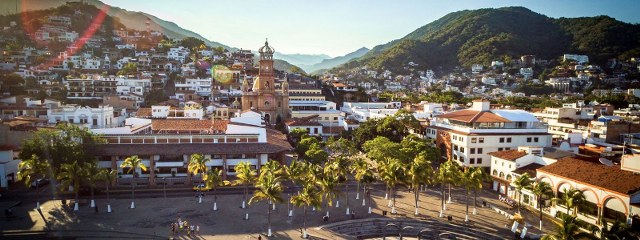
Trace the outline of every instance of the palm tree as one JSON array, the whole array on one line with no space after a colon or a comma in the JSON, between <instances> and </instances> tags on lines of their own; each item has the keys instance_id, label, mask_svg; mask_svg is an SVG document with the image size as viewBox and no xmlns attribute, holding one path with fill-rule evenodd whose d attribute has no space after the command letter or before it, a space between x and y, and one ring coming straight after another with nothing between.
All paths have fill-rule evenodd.
<instances>
[{"instance_id":1,"label":"palm tree","mask_svg":"<svg viewBox=\"0 0 640 240\"><path fill-rule=\"evenodd\" d=\"M200 174L202 180L204 174L207 170L207 168L206 163L211 160L209 158L205 158L202 154L192 154L188 165L188 172L194 176ZM203 196L199 195L198 203L202 203L202 197Z\"/></svg>"},{"instance_id":2,"label":"palm tree","mask_svg":"<svg viewBox=\"0 0 640 240\"><path fill-rule=\"evenodd\" d=\"M326 201L327 207L326 215L328 218L330 214L330 210L333 205L333 200L341 193L338 187L339 183L339 176L335 173L334 168L332 164L325 165L323 173L319 176L316 175L317 180L317 184L320 186L320 190Z\"/></svg>"},{"instance_id":3,"label":"palm tree","mask_svg":"<svg viewBox=\"0 0 640 240\"><path fill-rule=\"evenodd\" d=\"M566 214L569 215L571 210L573 209L573 216L577 215L578 210L578 206L584 203L586 200L583 192L579 190L572 187L568 189L564 189L563 193L561 198L555 198L552 200L558 201L562 201L567 208L567 210Z\"/></svg>"},{"instance_id":4,"label":"palm tree","mask_svg":"<svg viewBox=\"0 0 640 240\"><path fill-rule=\"evenodd\" d=\"M512 183L516 187L516 191L518 194L518 212L520 212L521 206L522 190L524 189L528 189L532 183L532 181L529 176L528 173L524 173L515 179Z\"/></svg>"},{"instance_id":5,"label":"palm tree","mask_svg":"<svg viewBox=\"0 0 640 240\"><path fill-rule=\"evenodd\" d=\"M81 182L86 178L87 172L79 165L77 161L73 161L72 163L66 163L61 165L59 175L58 173L58 178L61 182L62 189L67 189L71 186L75 195L74 211L79 211L78 200L78 195Z\"/></svg>"},{"instance_id":6,"label":"palm tree","mask_svg":"<svg viewBox=\"0 0 640 240\"><path fill-rule=\"evenodd\" d=\"M396 185L404 183L405 177L405 168L399 159L393 158L385 158L385 162L384 162L379 170L380 178L386 185L390 190L392 197L391 213L396 214L395 202L396 204Z\"/></svg>"},{"instance_id":7,"label":"palm tree","mask_svg":"<svg viewBox=\"0 0 640 240\"><path fill-rule=\"evenodd\" d=\"M111 212L110 199L110 195L109 186L115 181L117 173L117 170L111 169L101 169L99 173L98 172L99 179L100 179L105 182L106 189L107 193L107 212Z\"/></svg>"},{"instance_id":8,"label":"palm tree","mask_svg":"<svg viewBox=\"0 0 640 240\"><path fill-rule=\"evenodd\" d=\"M406 175L408 180L407 181L413 191L414 199L415 215L419 215L419 206L418 206L420 186L424 184L431 184L432 179L434 174L431 164L422 154L420 154L414 158L410 165L407 169Z\"/></svg>"},{"instance_id":9,"label":"palm tree","mask_svg":"<svg viewBox=\"0 0 640 240\"><path fill-rule=\"evenodd\" d=\"M474 198L473 215L477 214L476 213L477 205L477 192L483 188L483 181L488 177L485 173L482 167L475 167L473 171L474 173L472 174L471 181L467 183L470 185L474 192Z\"/></svg>"},{"instance_id":10,"label":"palm tree","mask_svg":"<svg viewBox=\"0 0 640 240\"><path fill-rule=\"evenodd\" d=\"M271 221L271 208L270 204L280 203L284 201L281 196L282 190L282 177L277 172L278 169L266 168L266 167L261 169L260 175L256 184L256 190L253 197L250 199L249 204L259 201L264 200L268 200L268 232L267 236L272 238Z\"/></svg>"},{"instance_id":11,"label":"palm tree","mask_svg":"<svg viewBox=\"0 0 640 240\"><path fill-rule=\"evenodd\" d=\"M307 207L320 208L322 201L322 194L317 187L313 182L308 181L304 183L301 191L296 195L291 198L291 203L298 207L303 206L303 238L308 238L307 231L306 223Z\"/></svg>"},{"instance_id":12,"label":"palm tree","mask_svg":"<svg viewBox=\"0 0 640 240\"><path fill-rule=\"evenodd\" d=\"M100 171L100 167L99 169L98 164L96 161L89 161L84 164L84 168L86 171L87 178L86 179L88 184L89 184L91 196L91 201L90 206L91 208L95 208L96 206L94 198L94 189L98 182L101 180L99 175Z\"/></svg>"},{"instance_id":13,"label":"palm tree","mask_svg":"<svg viewBox=\"0 0 640 240\"><path fill-rule=\"evenodd\" d=\"M19 170L17 174L18 179L23 180L26 186L27 187L31 187L32 181L41 178L43 179L46 178L50 165L48 161L42 161L36 156L38 155L33 154L30 159L26 159L22 161L17 165ZM36 197L37 202L36 205L36 209L40 209L39 196L39 185L40 184L36 183L36 192L37 196Z\"/></svg>"},{"instance_id":14,"label":"palm tree","mask_svg":"<svg viewBox=\"0 0 640 240\"><path fill-rule=\"evenodd\" d=\"M591 230L592 235L596 236L600 236L600 238L593 238L603 240L614 240L633 239L637 239L631 232L631 228L627 223L619 221L615 221L613 224L609 225L604 218L602 221L602 227L599 228L594 226Z\"/></svg>"},{"instance_id":15,"label":"palm tree","mask_svg":"<svg viewBox=\"0 0 640 240\"><path fill-rule=\"evenodd\" d=\"M470 167L466 168L462 175L461 179L464 185L465 189L465 203L466 207L465 214L465 222L468 222L469 218L469 205L468 200L470 191L474 189L474 194L477 188L478 189L482 187L483 173L482 169L477 167ZM474 214L475 212L475 199L474 197Z\"/></svg>"},{"instance_id":16,"label":"palm tree","mask_svg":"<svg viewBox=\"0 0 640 240\"><path fill-rule=\"evenodd\" d=\"M541 231L542 229L543 211L544 197L549 196L551 196L553 193L551 185L549 183L541 181L537 181L539 182L534 182L530 189L532 192L536 197L538 205L540 218L539 223L539 227Z\"/></svg>"},{"instance_id":17,"label":"palm tree","mask_svg":"<svg viewBox=\"0 0 640 240\"><path fill-rule=\"evenodd\" d=\"M214 195L214 201L213 210L217 212L217 187L223 185L222 172L222 170L218 169L214 169L207 171L207 172L203 177L203 181L205 182L207 190L208 189L213 189Z\"/></svg>"},{"instance_id":18,"label":"palm tree","mask_svg":"<svg viewBox=\"0 0 640 240\"><path fill-rule=\"evenodd\" d=\"M446 197L445 190L445 185L449 185L449 203L451 199L451 184L457 183L460 177L461 172L458 166L451 159L440 164L437 175L437 179L441 184L441 191L442 195L441 202L441 210L439 215L440 217L444 216L444 211L446 210L445 195Z\"/></svg>"},{"instance_id":19,"label":"palm tree","mask_svg":"<svg viewBox=\"0 0 640 240\"><path fill-rule=\"evenodd\" d=\"M285 165L284 164L283 169L287 179L292 182L292 186L298 185L302 185L309 180L311 172L310 171L309 166L307 162L301 161L293 160L289 166ZM293 216L293 210L288 205L288 216L291 217ZM289 203L293 200L289 199Z\"/></svg>"},{"instance_id":20,"label":"palm tree","mask_svg":"<svg viewBox=\"0 0 640 240\"><path fill-rule=\"evenodd\" d=\"M254 183L256 178L256 170L251 169L251 166L249 162L240 162L235 168L237 174L236 175L237 179L234 184L242 184L244 187L242 206L240 207L245 208L246 208L246 204L248 192L248 185ZM245 214L245 219L248 219L248 213Z\"/></svg>"},{"instance_id":21,"label":"palm tree","mask_svg":"<svg viewBox=\"0 0 640 240\"><path fill-rule=\"evenodd\" d=\"M591 238L591 235L585 232L580 232L580 228L578 224L580 221L575 216L567 215L561 215L561 221L558 225L557 231L552 234L544 235L540 240L566 240L583 239L587 239Z\"/></svg>"},{"instance_id":22,"label":"palm tree","mask_svg":"<svg viewBox=\"0 0 640 240\"><path fill-rule=\"evenodd\" d=\"M348 180L349 168L348 158L341 156L336 156L331 162L334 166L333 165L334 173L338 175L339 182L345 186L345 196L347 208L346 209L346 214L348 215L350 214L348 194L349 192L347 181ZM336 207L339 207L339 201L340 203L339 196L338 198L337 196Z\"/></svg>"},{"instance_id":23,"label":"palm tree","mask_svg":"<svg viewBox=\"0 0 640 240\"><path fill-rule=\"evenodd\" d=\"M126 158L120 166L122 169L127 168L128 168L127 173L132 173L132 183L131 181L132 189L132 200L130 209L131 208L135 208L135 201L134 203L135 195L135 189L136 181L135 183L136 173L136 169L139 168L144 171L146 171L147 167L137 155L136 155Z\"/></svg>"}]
</instances>

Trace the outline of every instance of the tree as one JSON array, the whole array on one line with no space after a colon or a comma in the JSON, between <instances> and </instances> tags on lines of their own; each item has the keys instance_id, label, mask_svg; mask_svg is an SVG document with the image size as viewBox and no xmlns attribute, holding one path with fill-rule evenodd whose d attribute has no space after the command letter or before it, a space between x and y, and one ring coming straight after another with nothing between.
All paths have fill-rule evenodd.
<instances>
[{"instance_id":1,"label":"tree","mask_svg":"<svg viewBox=\"0 0 640 240\"><path fill-rule=\"evenodd\" d=\"M482 182L486 179L487 179L488 175L486 175L483 168L479 167L474 167L472 171L473 172L469 180L471 180L466 184L470 185L474 192L474 201L473 212L474 216L476 214L477 204L477 192L483 188L483 186Z\"/></svg>"},{"instance_id":2,"label":"tree","mask_svg":"<svg viewBox=\"0 0 640 240\"><path fill-rule=\"evenodd\" d=\"M430 162L422 155L418 155L410 164L407 170L406 174L410 188L413 190L414 198L415 215L419 215L419 206L418 206L420 187L424 184L431 184L434 175L434 171L431 166L431 162Z\"/></svg>"},{"instance_id":3,"label":"tree","mask_svg":"<svg viewBox=\"0 0 640 240\"><path fill-rule=\"evenodd\" d=\"M586 232L580 232L580 228L578 224L579 224L580 220L576 219L576 216L566 215L561 215L560 222L555 233L544 235L540 240L565 240L584 239L588 239L592 237Z\"/></svg>"},{"instance_id":4,"label":"tree","mask_svg":"<svg viewBox=\"0 0 640 240\"><path fill-rule=\"evenodd\" d=\"M560 201L567 207L567 211L566 214L569 215L572 209L573 211L573 216L577 215L578 210L578 206L582 204L586 201L585 197L582 191L579 190L572 187L568 189L563 190L561 198L555 198L552 200L556 201Z\"/></svg>"},{"instance_id":5,"label":"tree","mask_svg":"<svg viewBox=\"0 0 640 240\"><path fill-rule=\"evenodd\" d=\"M405 168L401 161L396 158L391 157L387 157L385 160L379 163L378 173L380 174L380 179L385 183L391 194L392 200L391 209L391 213L396 214L395 202L396 204L396 188L398 184L404 183L405 177Z\"/></svg>"},{"instance_id":6,"label":"tree","mask_svg":"<svg viewBox=\"0 0 640 240\"><path fill-rule=\"evenodd\" d=\"M317 181L318 186L320 187L320 191L324 197L326 201L327 207L326 216L329 217L330 210L333 205L333 200L341 193L338 187L339 183L339 176L335 172L335 164L326 164L323 169L323 171L320 176L316 175Z\"/></svg>"},{"instance_id":7,"label":"tree","mask_svg":"<svg viewBox=\"0 0 640 240\"><path fill-rule=\"evenodd\" d=\"M243 162L245 161L241 162L235 167L237 180L236 179L235 184L242 184L244 188L243 197L242 208L246 207L247 196L248 192L248 185L254 183L256 178L256 170L251 169L251 164L248 162ZM247 212L245 218L248 219L248 214Z\"/></svg>"},{"instance_id":8,"label":"tree","mask_svg":"<svg viewBox=\"0 0 640 240\"><path fill-rule=\"evenodd\" d=\"M281 195L282 191L282 177L279 172L280 168L275 168L263 167L257 182L256 183L256 190L253 197L249 200L249 204L259 201L264 200L268 200L268 232L267 236L272 238L271 223L271 204L279 203L284 201ZM270 162L276 162L271 160Z\"/></svg>"},{"instance_id":9,"label":"tree","mask_svg":"<svg viewBox=\"0 0 640 240\"><path fill-rule=\"evenodd\" d=\"M109 188L111 184L115 181L117 174L117 170L113 169L101 169L98 175L101 180L105 182L106 189L107 193L107 212L111 212L110 199L110 193Z\"/></svg>"},{"instance_id":10,"label":"tree","mask_svg":"<svg viewBox=\"0 0 640 240\"><path fill-rule=\"evenodd\" d=\"M284 173L287 179L292 182L292 186L302 186L312 179L312 177L308 163L303 161L293 160L289 166L285 165L283 167ZM289 207L288 211L288 215L292 217L293 211ZM300 193L298 190L298 194ZM292 201L291 199L288 201Z\"/></svg>"},{"instance_id":11,"label":"tree","mask_svg":"<svg viewBox=\"0 0 640 240\"><path fill-rule=\"evenodd\" d=\"M199 46L204 44L204 41L200 39L193 37L186 37L180 41L180 45L188 49L191 49L199 47Z\"/></svg>"},{"instance_id":12,"label":"tree","mask_svg":"<svg viewBox=\"0 0 640 240\"><path fill-rule=\"evenodd\" d=\"M474 192L474 215L475 213L475 207L476 201L475 196L476 190L482 188L482 181L484 178L484 173L482 168L476 167L469 167L471 168L466 168L461 177L461 179L465 188L465 202L466 206L465 217L465 222L467 222L469 218L469 205L468 200L470 191L473 190Z\"/></svg>"},{"instance_id":13,"label":"tree","mask_svg":"<svg viewBox=\"0 0 640 240\"><path fill-rule=\"evenodd\" d=\"M215 168L208 171L207 172L203 177L203 181L205 182L207 190L208 189L213 189L214 195L214 203L213 210L217 212L217 190L218 186L220 186L224 184L222 177L222 170L220 169Z\"/></svg>"},{"instance_id":14,"label":"tree","mask_svg":"<svg viewBox=\"0 0 640 240\"><path fill-rule=\"evenodd\" d=\"M58 174L58 178L61 182L61 188L65 191L72 187L75 195L74 211L79 211L78 200L78 195L81 182L86 178L87 172L79 165L77 161L72 162L74 163L68 163L62 164L60 170Z\"/></svg>"},{"instance_id":15,"label":"tree","mask_svg":"<svg viewBox=\"0 0 640 240\"><path fill-rule=\"evenodd\" d=\"M321 147L320 143L315 143L310 146L310 147L305 153L305 159L314 164L320 164L324 163L327 159L328 157L328 153Z\"/></svg>"},{"instance_id":16,"label":"tree","mask_svg":"<svg viewBox=\"0 0 640 240\"><path fill-rule=\"evenodd\" d=\"M524 173L515 179L512 183L516 187L516 191L518 194L518 212L520 212L521 206L522 190L524 189L528 189L532 183L532 181L529 176L528 173Z\"/></svg>"},{"instance_id":17,"label":"tree","mask_svg":"<svg viewBox=\"0 0 640 240\"><path fill-rule=\"evenodd\" d=\"M94 190L98 182L101 181L100 175L100 169L98 165L97 161L93 160L94 161L85 162L84 167L85 172L86 170L86 181L88 184L90 188L91 198L91 207L94 208L96 207L94 196Z\"/></svg>"},{"instance_id":18,"label":"tree","mask_svg":"<svg viewBox=\"0 0 640 240\"><path fill-rule=\"evenodd\" d=\"M551 185L549 183L541 181L537 181L539 182L534 182L530 188L532 192L536 197L538 205L540 218L539 223L539 227L542 231L543 210L544 198L550 196L552 196L553 193Z\"/></svg>"},{"instance_id":19,"label":"tree","mask_svg":"<svg viewBox=\"0 0 640 240\"><path fill-rule=\"evenodd\" d=\"M303 128L296 128L292 130L291 130L288 135L290 139L289 140L294 144L298 142L305 137L308 137L308 133L309 134L307 130Z\"/></svg>"},{"instance_id":20,"label":"tree","mask_svg":"<svg viewBox=\"0 0 640 240\"><path fill-rule=\"evenodd\" d=\"M634 239L638 238L634 236L630 227L626 222L616 221L612 224L610 226L604 218L602 221L602 227L599 228L594 226L591 230L591 234L595 236L600 236L600 238L592 238L603 240L615 240Z\"/></svg>"},{"instance_id":21,"label":"tree","mask_svg":"<svg viewBox=\"0 0 640 240\"><path fill-rule=\"evenodd\" d=\"M299 207L302 206L303 208L303 238L308 238L306 223L307 207L320 208L322 201L322 193L317 187L313 181L304 181L304 183L302 186L302 191L299 191L296 195L291 198L291 203Z\"/></svg>"},{"instance_id":22,"label":"tree","mask_svg":"<svg viewBox=\"0 0 640 240\"><path fill-rule=\"evenodd\" d=\"M368 157L378 162L385 161L386 158L392 156L396 156L400 153L401 145L397 143L393 142L388 138L381 136L375 138L364 143L363 148Z\"/></svg>"},{"instance_id":23,"label":"tree","mask_svg":"<svg viewBox=\"0 0 640 240\"><path fill-rule=\"evenodd\" d=\"M313 145L317 145L320 146L317 138L312 136L304 135L304 133L301 137L300 141L296 144L295 151L298 155L298 157L302 159L306 159L306 153Z\"/></svg>"},{"instance_id":24,"label":"tree","mask_svg":"<svg viewBox=\"0 0 640 240\"><path fill-rule=\"evenodd\" d=\"M22 148L18 158L25 159L30 159L35 154L40 159L47 159L51 166L51 177L57 171L61 164L77 161L81 164L96 157L88 150L97 144L105 141L99 138L88 130L84 129L72 124L60 123L53 129L40 129L34 133L30 138L22 142Z\"/></svg>"},{"instance_id":25,"label":"tree","mask_svg":"<svg viewBox=\"0 0 640 240\"><path fill-rule=\"evenodd\" d=\"M136 170L139 168L144 171L146 171L147 167L137 155L127 157L120 166L124 171L124 168L128 168L127 173L132 173L132 179L131 183L132 189L132 201L130 209L131 208L135 208L135 201L134 203L135 195L135 188L136 182L135 180L137 175Z\"/></svg>"},{"instance_id":26,"label":"tree","mask_svg":"<svg viewBox=\"0 0 640 240\"><path fill-rule=\"evenodd\" d=\"M206 163L211 160L209 158L205 158L202 154L192 154L188 165L188 172L194 176L200 174L202 180L204 174L207 170L207 168ZM202 203L202 198L200 195L198 203Z\"/></svg>"},{"instance_id":27,"label":"tree","mask_svg":"<svg viewBox=\"0 0 640 240\"><path fill-rule=\"evenodd\" d=\"M440 165L438 170L437 177L438 180L441 184L442 199L441 200L441 208L440 217L442 217L446 209L445 200L446 195L445 192L445 185L449 185L449 203L451 200L451 194L450 190L451 188L451 184L456 183L460 177L460 171L456 163L455 164L452 160L448 160Z\"/></svg>"},{"instance_id":28,"label":"tree","mask_svg":"<svg viewBox=\"0 0 640 240\"><path fill-rule=\"evenodd\" d=\"M132 62L130 62L123 66L121 70L117 72L117 75L125 75L136 74L137 72L137 64Z\"/></svg>"},{"instance_id":29,"label":"tree","mask_svg":"<svg viewBox=\"0 0 640 240\"><path fill-rule=\"evenodd\" d=\"M44 179L52 173L49 162L45 160L41 160L37 155L33 154L30 158L22 160L18 165L19 170L17 174L18 179L24 181L26 187L30 187L33 181L37 181L40 179ZM39 197L39 184L36 182L36 198L37 204L36 208L40 208Z\"/></svg>"}]
</instances>

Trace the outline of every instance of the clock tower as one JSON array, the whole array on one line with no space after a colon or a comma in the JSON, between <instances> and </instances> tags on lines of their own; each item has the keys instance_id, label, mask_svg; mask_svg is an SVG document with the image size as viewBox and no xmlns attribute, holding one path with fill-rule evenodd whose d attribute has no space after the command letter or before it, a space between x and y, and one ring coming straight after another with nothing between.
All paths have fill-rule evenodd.
<instances>
[{"instance_id":1,"label":"clock tower","mask_svg":"<svg viewBox=\"0 0 640 240\"><path fill-rule=\"evenodd\" d=\"M273 55L275 51L273 47L269 46L268 41L265 41L265 45L259 48L260 59L259 62L259 72L258 77L254 79L252 88L248 89L248 83L245 78L242 89L243 90L242 105L243 111L255 111L262 114L265 122L273 124L286 119L289 117L288 83L285 81L282 85L281 89L276 89L276 83L273 65Z\"/></svg>"}]
</instances>

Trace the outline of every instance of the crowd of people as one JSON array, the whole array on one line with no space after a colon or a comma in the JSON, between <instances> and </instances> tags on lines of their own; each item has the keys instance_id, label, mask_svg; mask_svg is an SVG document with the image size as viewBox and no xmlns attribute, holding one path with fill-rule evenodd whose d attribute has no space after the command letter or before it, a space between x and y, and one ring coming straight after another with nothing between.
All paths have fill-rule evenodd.
<instances>
[{"instance_id":1,"label":"crowd of people","mask_svg":"<svg viewBox=\"0 0 640 240\"><path fill-rule=\"evenodd\" d=\"M200 235L200 226L192 223L190 223L186 220L183 220L179 215L176 222L172 222L171 225L172 236L178 236L185 232L187 237L197 236Z\"/></svg>"}]
</instances>

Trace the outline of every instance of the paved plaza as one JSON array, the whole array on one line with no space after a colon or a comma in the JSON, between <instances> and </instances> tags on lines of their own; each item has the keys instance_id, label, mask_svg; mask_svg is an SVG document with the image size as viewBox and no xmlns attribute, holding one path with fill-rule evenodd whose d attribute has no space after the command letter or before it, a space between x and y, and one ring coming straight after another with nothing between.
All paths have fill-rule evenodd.
<instances>
[{"instance_id":1,"label":"paved plaza","mask_svg":"<svg viewBox=\"0 0 640 240\"><path fill-rule=\"evenodd\" d=\"M164 239L174 237L178 239L257 239L260 234L262 239L267 239L267 207L266 202L252 204L245 209L241 208L242 194L218 195L218 211L213 211L213 197L210 193L204 197L201 204L196 197L141 198L136 200L136 209L129 209L131 202L129 198L111 199L112 213L106 213L106 199L101 198L96 201L100 209L97 213L89 207L88 201L80 201L80 211L72 212L73 204L63 208L61 201L48 201L42 204L42 211L50 225L50 229L58 231L62 235L80 236L80 239L93 239L109 236L125 236L129 233L135 233L134 238L147 239L153 238ZM322 227L326 225L338 225L342 223L362 219L378 218L387 219L406 219L410 221L439 221L448 224L447 218L437 218L440 204L439 193L432 188L420 194L420 216L414 216L413 195L405 190L398 191L397 204L398 214L381 215L383 210L389 211L382 186L371 192L373 214L367 214L368 206L362 206L362 193L359 200L355 200L355 192L349 192L349 208L355 212L354 216L346 215L346 203L344 195L340 198L340 207L331 207L329 221L324 223L322 217L327 209L315 211L309 210L307 216L307 224L310 235L318 239L340 239L349 237ZM499 208L505 209L497 199L497 195L491 191L479 194L477 215L471 215L469 223L464 223L464 197L461 190L454 190L453 203L449 204L445 216L451 215L453 224L502 238L512 238L513 234L504 226L510 221L504 216L489 207L482 207L483 200L490 204L500 205ZM300 239L303 220L302 215L302 208L294 208L294 217L288 218L286 203L276 205L276 210L272 212L273 234L272 239ZM5 233L17 230L44 230L45 224L38 212L33 210L35 203L27 202L13 209L17 218L5 222ZM171 233L171 223L176 221L178 217L200 227L200 235L188 237L186 232L176 235ZM537 219L534 214L525 214L526 221L535 226L529 228L529 234L541 234L537 227ZM546 229L553 230L552 222L545 222ZM249 213L249 220L243 220L244 213Z\"/></svg>"}]
</instances>

